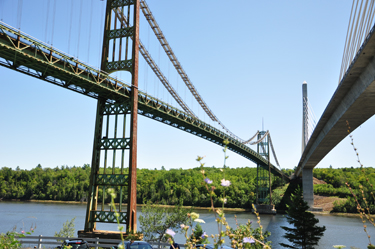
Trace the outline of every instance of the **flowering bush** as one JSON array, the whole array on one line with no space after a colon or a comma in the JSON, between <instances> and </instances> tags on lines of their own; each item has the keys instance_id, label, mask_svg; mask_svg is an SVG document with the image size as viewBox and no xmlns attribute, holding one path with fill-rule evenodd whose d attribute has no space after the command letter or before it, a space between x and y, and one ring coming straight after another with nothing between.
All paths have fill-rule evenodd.
<instances>
[{"instance_id":1,"label":"flowering bush","mask_svg":"<svg viewBox=\"0 0 375 249\"><path fill-rule=\"evenodd\" d=\"M1 233L0 236L0 249L14 249L21 248L22 246L19 240L17 239L25 237L26 233L27 235L31 235L32 232L34 232L35 227L31 227L29 232L25 232L24 230L21 230L21 232L16 232L16 228L13 229L13 231L9 231L6 233Z\"/></svg>"},{"instance_id":2,"label":"flowering bush","mask_svg":"<svg viewBox=\"0 0 375 249\"><path fill-rule=\"evenodd\" d=\"M368 238L369 242L368 249L375 249L375 247L371 242L371 237L368 232L366 222L368 222L375 227L375 222L373 218L371 216L370 204L373 204L375 202L375 198L373 192L372 193L373 186L369 181L368 177L365 177L366 178L366 182L368 186L366 190L370 192L369 194L365 192L364 187L363 185L359 185L360 193L362 193L358 196L355 194L349 183L346 183L349 189L352 194L357 205L357 210L363 223L364 231L366 234ZM357 161L359 164L363 174L366 176L363 166L360 160L358 151L354 144L353 136L351 135L350 134L351 144L352 146L355 153L356 153ZM349 123L350 122L346 121L347 128L347 132L350 133L351 127L350 129Z\"/></svg>"},{"instance_id":3,"label":"flowering bush","mask_svg":"<svg viewBox=\"0 0 375 249\"><path fill-rule=\"evenodd\" d=\"M204 164L202 161L203 157L198 156L197 160L200 164L201 172L203 177L203 181L211 199L211 209L215 216L218 228L218 233L209 236L214 240L214 245L216 249L221 247L225 242L225 238L228 237L233 248L271 248L270 243L265 240L271 234L267 232L263 233L261 224L259 214L255 212L257 216L259 228L254 229L251 227L252 223L250 220L245 224L238 225L238 223L236 228L231 228L226 220L224 210L224 206L227 201L225 194L225 190L219 198L222 204L222 208L215 208L214 203L215 191L215 186L211 185L214 181L207 177L204 168ZM186 247L190 249L195 248L195 245L200 243L199 239L194 236L189 236L189 226L181 225L181 227L185 233L186 243ZM230 142L226 140L224 142L224 166L222 170L223 174L223 178L220 183L221 186L228 187L232 184L230 181L225 179L226 159L227 161L228 156L226 156L227 146ZM193 212L189 214L189 216L192 222L203 223L205 221L199 218L199 214ZM168 233L171 237L168 239L173 247L173 236L170 230ZM209 237L205 231L202 236ZM193 234L195 230L191 229L191 233ZM255 211L254 204L253 207Z\"/></svg>"},{"instance_id":4,"label":"flowering bush","mask_svg":"<svg viewBox=\"0 0 375 249\"><path fill-rule=\"evenodd\" d=\"M229 237L232 247L240 249L244 248L269 249L271 248L271 242L265 239L271 234L268 232L263 233L259 215L253 204L253 208L257 217L258 228L254 229L251 227L252 223L250 220L245 224L238 225L238 222L236 228L231 228L226 220L224 210L224 206L227 201L224 190L221 197L218 197L222 204L222 208L215 208L214 203L215 191L215 186L211 185L214 182L208 178L204 170L204 164L202 161L203 157L198 156L197 161L200 163L201 173L203 177L203 182L209 194L211 202L211 209L215 215L218 228L218 233L209 235L205 232L199 233L197 231L200 227L199 223L205 223L205 220L199 218L199 214L193 212L187 213L190 221L186 222L190 225L181 224L180 226L185 235L186 241L186 248L191 249L195 248L197 244L204 244L208 242L208 237L211 237L214 241L214 245L215 249L221 248L221 247L225 242L225 238ZM224 166L222 170L223 176L220 185L226 188L230 186L231 182L225 179L226 160L229 156L226 156L227 146L230 142L226 140L224 142ZM175 248L175 244L172 238L175 236L176 232L169 228L170 229L165 230L165 236L170 243L172 248ZM116 195L113 189L109 189L108 192L111 197L111 202L110 204L115 213L116 217L118 217L114 201ZM120 225L117 219L119 231L123 233L124 227ZM195 221L196 225L195 229L191 228ZM121 237L122 241L130 238L123 238L121 233ZM189 234L189 228L190 232L190 237Z\"/></svg>"}]
</instances>

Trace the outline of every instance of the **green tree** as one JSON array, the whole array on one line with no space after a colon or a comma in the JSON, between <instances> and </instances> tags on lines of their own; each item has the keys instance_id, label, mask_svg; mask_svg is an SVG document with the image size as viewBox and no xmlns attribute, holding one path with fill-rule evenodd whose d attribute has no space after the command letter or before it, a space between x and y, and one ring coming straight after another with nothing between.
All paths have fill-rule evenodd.
<instances>
[{"instance_id":1,"label":"green tree","mask_svg":"<svg viewBox=\"0 0 375 249\"><path fill-rule=\"evenodd\" d=\"M1 233L0 236L0 249L11 249L22 248L22 244L19 240L20 238L24 238L26 233L26 235L31 235L34 231L35 227L31 227L29 232L25 232L23 231L20 233L19 233L15 231L16 227L12 230L14 231L9 231L5 233Z\"/></svg>"},{"instance_id":2,"label":"green tree","mask_svg":"<svg viewBox=\"0 0 375 249\"><path fill-rule=\"evenodd\" d=\"M172 208L164 208L148 202L145 206L142 207L142 215L140 215L139 220L141 233L143 233L145 241L166 241L165 235L166 229L178 230L180 227L180 225L188 222L188 218L187 214L190 210L182 208L181 204Z\"/></svg>"},{"instance_id":3,"label":"green tree","mask_svg":"<svg viewBox=\"0 0 375 249\"><path fill-rule=\"evenodd\" d=\"M254 238L259 241L261 241L265 244L269 246L270 246L272 242L271 241L267 241L267 237L268 237L272 234L268 231L263 232L262 228L258 227L254 229L252 226L252 222L250 220L245 224L241 224L235 228L230 228L231 235L235 235L238 241L242 241L246 237L250 238L250 237ZM246 244L246 242L243 248L250 248L261 249L266 248L262 244L255 242L257 243ZM260 223L260 219L258 223L259 225ZM233 247L233 242L232 245Z\"/></svg>"},{"instance_id":4,"label":"green tree","mask_svg":"<svg viewBox=\"0 0 375 249\"><path fill-rule=\"evenodd\" d=\"M325 230L326 230L325 226L321 227L316 225L319 221L312 213L307 211L309 208L308 204L303 200L301 188L298 186L294 194L291 195L291 201L290 205L287 205L287 222L295 227L291 228L284 226L280 227L286 231L286 233L283 237L289 240L293 245L288 245L284 243L279 244L284 247L298 249L296 248L309 249L315 248L313 246L318 244L318 242L323 235Z\"/></svg>"},{"instance_id":5,"label":"green tree","mask_svg":"<svg viewBox=\"0 0 375 249\"><path fill-rule=\"evenodd\" d=\"M59 231L61 232L55 232L55 237L74 237L75 227L75 220L76 216L69 221L68 219L63 225L63 228Z\"/></svg>"},{"instance_id":6,"label":"green tree","mask_svg":"<svg viewBox=\"0 0 375 249\"><path fill-rule=\"evenodd\" d=\"M209 244L208 236L207 234L203 232L201 225L198 223L197 223L193 232L189 238L197 244Z\"/></svg>"}]
</instances>

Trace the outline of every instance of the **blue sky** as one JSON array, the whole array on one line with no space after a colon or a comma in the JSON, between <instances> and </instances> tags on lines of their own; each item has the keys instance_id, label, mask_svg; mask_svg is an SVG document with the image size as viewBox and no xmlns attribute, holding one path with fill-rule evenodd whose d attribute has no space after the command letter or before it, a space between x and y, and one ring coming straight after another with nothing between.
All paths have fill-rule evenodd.
<instances>
[{"instance_id":1,"label":"blue sky","mask_svg":"<svg viewBox=\"0 0 375 249\"><path fill-rule=\"evenodd\" d=\"M270 131L278 159L282 168L292 168L297 165L301 155L302 113L302 82L307 81L310 104L318 120L337 87L344 44L351 6L351 1L334 0L330 1L196 1L186 1L148 0L148 4L165 36L190 79L213 112L232 132L246 140L263 128ZM44 167L69 166L80 166L91 161L96 104L95 100L40 80L0 67L0 109L1 117L0 167L30 169L40 164ZM105 1L90 1L54 0L48 4L48 0L33 0L23 1L22 14L17 1L0 0L0 20L26 33L99 68L104 7ZM184 132L140 116L139 120L138 163L139 168L191 168L199 166L195 160L198 155L205 156L206 166L223 166L223 151L219 146ZM186 102L201 119L212 124L178 78L144 19L141 14L141 39L144 44L169 80ZM342 167L359 166L348 137L319 163L318 167ZM362 163L366 166L373 166L372 150L375 133L370 131L375 121L371 119L354 132L354 141L358 149ZM142 59L139 66L140 89L176 106ZM256 167L253 163L229 152L228 166L233 167ZM126 77L126 73L117 73L117 77Z\"/></svg>"}]
</instances>

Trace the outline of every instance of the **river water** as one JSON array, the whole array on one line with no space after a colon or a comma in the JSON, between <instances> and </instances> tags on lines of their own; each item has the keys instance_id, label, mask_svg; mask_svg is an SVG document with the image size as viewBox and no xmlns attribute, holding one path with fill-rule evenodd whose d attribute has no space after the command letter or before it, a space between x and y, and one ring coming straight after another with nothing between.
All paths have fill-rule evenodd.
<instances>
[{"instance_id":1,"label":"river water","mask_svg":"<svg viewBox=\"0 0 375 249\"><path fill-rule=\"evenodd\" d=\"M44 203L20 202L8 202L2 201L0 204L0 233L12 230L15 226L17 231L28 231L31 226L37 226L33 235L53 236L55 232L59 232L65 222L75 217L75 226L76 230L83 230L86 208L86 204L66 204ZM367 236L363 230L363 225L359 217L346 217L326 215L315 215L320 221L318 225L322 225L326 226L326 231L321 239L317 248L333 248L333 245L346 245L348 249L352 246L358 248L367 248L368 242ZM261 215L261 222L264 229L271 232L269 239L272 243L272 248L282 248L278 244L279 242L288 243L283 237L284 231L280 226L289 226L284 215ZM239 224L245 224L250 218L254 227L257 227L256 219L256 215L246 212L226 212L227 220L232 228L236 226L235 215ZM217 233L217 227L213 213L211 212L199 210L197 212L206 223L202 225L203 230L210 234ZM116 224L98 224L96 229L103 230L117 230ZM184 243L185 241L182 234L177 234L174 239L179 243ZM368 224L369 235L375 235L375 228ZM141 212L138 208L137 215L139 216ZM373 242L375 244L375 237Z\"/></svg>"}]
</instances>

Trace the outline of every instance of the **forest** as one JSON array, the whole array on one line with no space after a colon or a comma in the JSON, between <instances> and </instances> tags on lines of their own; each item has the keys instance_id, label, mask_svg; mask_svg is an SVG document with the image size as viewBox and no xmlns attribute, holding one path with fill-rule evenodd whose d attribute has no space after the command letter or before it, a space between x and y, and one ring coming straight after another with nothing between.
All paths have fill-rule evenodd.
<instances>
[{"instance_id":1,"label":"forest","mask_svg":"<svg viewBox=\"0 0 375 249\"><path fill-rule=\"evenodd\" d=\"M81 167L70 167L64 166L52 168L44 168L40 165L30 170L22 170L18 168L16 170L6 167L1 168L0 173L0 199L7 200L13 199L28 200L47 200L70 201L86 201L87 194L89 183L89 179L91 168L86 164ZM174 205L180 202L186 206L194 206L209 207L211 203L209 194L204 184L204 180L201 172L201 168L185 169L175 169L165 170L163 166L162 169L137 169L137 203L141 204L147 201L159 204ZM250 208L255 201L256 183L256 178L257 172L256 168L226 168L225 173L225 178L231 182L230 188L226 188L227 207ZM220 184L221 179L223 179L223 172L217 168L212 167L204 169L215 187L215 195L220 197L223 193L224 189ZM273 188L285 185L279 179L273 177ZM99 190L99 199L102 199L102 192ZM116 169L116 173L120 173L120 169ZM124 198L126 201L127 197L125 194ZM219 198L214 198L217 202Z\"/></svg>"},{"instance_id":2,"label":"forest","mask_svg":"<svg viewBox=\"0 0 375 249\"><path fill-rule=\"evenodd\" d=\"M89 178L91 170L90 165L86 164L80 167L76 166L71 167L65 166L50 168L44 168L40 165L30 170L23 170L18 167L14 170L5 166L0 169L0 200L10 200L14 199L25 200L86 201L89 184ZM154 203L168 205L175 205L181 202L185 206L209 207L211 203L210 196L206 188L200 168L184 169L175 169L165 170L163 166L162 169L137 169L137 203L141 204L150 201ZM314 194L325 196L334 196L346 198L345 202L336 203L333 212L346 212L357 213L356 203L352 193L348 186L352 188L353 193L358 197L359 201L364 202L360 189L364 190L364 196L368 202L370 211L375 212L374 198L372 194L372 186L375 182L375 168L343 168L339 169L327 168L315 168L313 173L316 178L327 183L314 185ZM225 188L225 195L227 199L226 207L237 208L250 208L256 200L256 184L257 168L226 168L224 173L220 168L210 167L204 167L206 174L213 182L215 197L223 196L224 188L219 183L224 177L231 182L230 186ZM279 177L272 177L272 195L273 203L277 206L283 196L287 186ZM214 198L216 206L222 205L218 198ZM282 170L289 175L294 171L290 170ZM99 199L102 199L102 192L99 192ZM117 168L116 173L121 172ZM125 202L127 198L125 194L124 198Z\"/></svg>"},{"instance_id":3,"label":"forest","mask_svg":"<svg viewBox=\"0 0 375 249\"><path fill-rule=\"evenodd\" d=\"M373 192L373 187L375 183L375 169L371 167L356 168L350 167L352 168L341 168L337 169L329 168L315 168L313 172L313 176L320 180L322 180L328 184L320 184L314 185L314 194L324 196L335 196L347 199L345 201L334 203L334 209L330 212L357 213L357 201L363 207L373 214L375 213L375 200Z\"/></svg>"}]
</instances>

